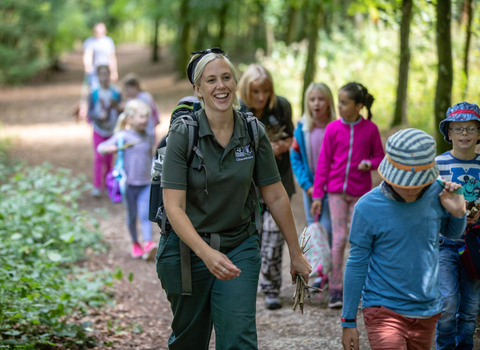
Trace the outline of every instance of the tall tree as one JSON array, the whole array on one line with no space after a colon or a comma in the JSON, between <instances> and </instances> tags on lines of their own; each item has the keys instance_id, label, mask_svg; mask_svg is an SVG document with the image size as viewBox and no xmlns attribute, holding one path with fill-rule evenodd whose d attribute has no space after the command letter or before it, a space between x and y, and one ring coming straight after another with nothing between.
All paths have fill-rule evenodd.
<instances>
[{"instance_id":1,"label":"tall tree","mask_svg":"<svg viewBox=\"0 0 480 350\"><path fill-rule=\"evenodd\" d=\"M296 32L299 13L298 5L299 1L295 0L291 0L288 2L287 19L285 37L284 42L288 46L294 42L296 38Z\"/></svg>"},{"instance_id":2,"label":"tall tree","mask_svg":"<svg viewBox=\"0 0 480 350\"><path fill-rule=\"evenodd\" d=\"M190 59L191 47L191 37L190 33L192 25L192 21L190 19L190 7L189 0L181 0L180 11L179 17L180 17L178 32L178 42L179 46L177 56L177 71L181 77L184 77L184 73Z\"/></svg>"},{"instance_id":3,"label":"tall tree","mask_svg":"<svg viewBox=\"0 0 480 350\"><path fill-rule=\"evenodd\" d=\"M400 56L396 102L393 120L391 126L394 126L408 123L407 94L408 81L409 71L410 55L409 41L410 27L412 16L413 0L403 0L401 9L402 13L400 32Z\"/></svg>"},{"instance_id":4,"label":"tall tree","mask_svg":"<svg viewBox=\"0 0 480 350\"><path fill-rule=\"evenodd\" d=\"M218 46L223 47L224 41L224 39L226 35L226 29L227 15L229 3L226 1L224 1L219 10L218 15L219 28L218 32L217 43Z\"/></svg>"},{"instance_id":5,"label":"tall tree","mask_svg":"<svg viewBox=\"0 0 480 350\"><path fill-rule=\"evenodd\" d=\"M471 40L472 28L471 30L472 25L473 13L473 0L465 0L465 12L467 17L466 30L466 35L464 53L463 67L465 82L464 90L462 95L464 100L465 100L468 90L468 79L469 57L469 52Z\"/></svg>"},{"instance_id":6,"label":"tall tree","mask_svg":"<svg viewBox=\"0 0 480 350\"><path fill-rule=\"evenodd\" d=\"M307 60L304 75L304 83L302 93L302 111L303 113L304 102L304 98L305 92L308 87L314 80L317 66L316 61L317 51L317 47L319 39L319 32L321 24L321 19L323 16L323 9L320 0L309 0L309 4L308 21L307 25L309 29L308 34L308 49Z\"/></svg>"},{"instance_id":7,"label":"tall tree","mask_svg":"<svg viewBox=\"0 0 480 350\"><path fill-rule=\"evenodd\" d=\"M159 17L155 18L153 22L154 24L154 33L152 43L152 62L158 62L160 58L159 53L159 46L158 42L159 32L160 19L158 18Z\"/></svg>"},{"instance_id":8,"label":"tall tree","mask_svg":"<svg viewBox=\"0 0 480 350\"><path fill-rule=\"evenodd\" d=\"M251 36L253 39L253 47L258 48L262 48L265 52L267 51L266 28L266 23L264 19L265 15L265 2L262 0L252 0L250 10L250 20L252 24L251 29Z\"/></svg>"},{"instance_id":9,"label":"tall tree","mask_svg":"<svg viewBox=\"0 0 480 350\"><path fill-rule=\"evenodd\" d=\"M445 114L448 108L451 104L453 77L452 50L451 35L451 0L438 0L436 7L436 15L437 19L436 28L436 37L438 62L437 69L438 74L435 98L434 106L435 120L435 125L438 125L445 118ZM443 136L436 127L437 150L440 154L445 152L451 147L444 141Z\"/></svg>"}]
</instances>

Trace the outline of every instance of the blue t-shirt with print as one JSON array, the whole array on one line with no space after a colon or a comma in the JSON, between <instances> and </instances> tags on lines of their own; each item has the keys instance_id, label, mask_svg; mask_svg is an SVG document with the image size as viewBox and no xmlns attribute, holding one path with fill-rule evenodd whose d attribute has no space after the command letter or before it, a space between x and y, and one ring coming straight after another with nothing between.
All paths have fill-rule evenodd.
<instances>
[{"instance_id":1,"label":"blue t-shirt with print","mask_svg":"<svg viewBox=\"0 0 480 350\"><path fill-rule=\"evenodd\" d=\"M465 199L471 201L480 202L479 198L480 192L480 154L476 154L475 158L471 160L463 160L456 158L448 151L441 155L436 157L436 162L439 168L441 177L445 180L455 182L462 185L464 192Z\"/></svg>"}]
</instances>

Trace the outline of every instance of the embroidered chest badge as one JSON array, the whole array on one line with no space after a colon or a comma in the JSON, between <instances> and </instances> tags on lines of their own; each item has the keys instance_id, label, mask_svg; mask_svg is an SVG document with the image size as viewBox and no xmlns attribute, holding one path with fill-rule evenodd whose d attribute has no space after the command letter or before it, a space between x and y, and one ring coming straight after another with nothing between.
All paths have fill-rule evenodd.
<instances>
[{"instance_id":1,"label":"embroidered chest badge","mask_svg":"<svg viewBox=\"0 0 480 350\"><path fill-rule=\"evenodd\" d=\"M238 147L235 149L235 153L236 161L241 161L251 159L253 159L252 150L251 146L249 145L247 145L243 147Z\"/></svg>"}]
</instances>

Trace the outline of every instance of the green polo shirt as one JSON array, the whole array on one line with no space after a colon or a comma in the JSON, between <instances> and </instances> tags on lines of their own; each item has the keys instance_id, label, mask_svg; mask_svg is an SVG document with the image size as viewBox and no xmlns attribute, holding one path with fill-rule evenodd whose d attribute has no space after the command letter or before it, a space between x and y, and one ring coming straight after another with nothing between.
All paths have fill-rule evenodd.
<instances>
[{"instance_id":1,"label":"green polo shirt","mask_svg":"<svg viewBox=\"0 0 480 350\"><path fill-rule=\"evenodd\" d=\"M188 130L179 119L170 128L164 161L161 186L166 188L186 191L186 213L198 233L218 233L222 235L222 247L237 246L239 237L253 234L255 230L255 225L252 221L252 213L256 204L250 194L251 181L252 177L259 188L273 184L281 180L268 136L265 131L263 124L259 123L259 147L255 153L253 142L250 138L244 120L238 112L234 111L235 122L233 135L225 149L215 140L204 109L200 109L197 113L199 128L198 147L203 155L203 168L199 157L195 155L190 167L187 167Z\"/></svg>"}]
</instances>

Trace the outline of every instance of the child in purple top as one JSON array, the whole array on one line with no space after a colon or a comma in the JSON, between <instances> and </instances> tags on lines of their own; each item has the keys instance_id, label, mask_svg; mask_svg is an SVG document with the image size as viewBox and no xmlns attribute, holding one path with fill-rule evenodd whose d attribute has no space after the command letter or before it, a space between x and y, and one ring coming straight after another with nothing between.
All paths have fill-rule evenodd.
<instances>
[{"instance_id":1,"label":"child in purple top","mask_svg":"<svg viewBox=\"0 0 480 350\"><path fill-rule=\"evenodd\" d=\"M114 136L98 146L98 152L106 154L110 154L118 151L117 145L119 137L123 137L125 145L124 148L124 167L127 177L126 199L127 219L127 223L131 236L133 242L131 254L132 258L138 258L143 256L144 259L149 260L155 256L156 250L156 246L152 241L152 229L150 221L148 219L148 211L150 187L150 172L152 163L154 140L153 136L146 132L149 118L149 107L139 100L133 99L126 103L125 108L118 121ZM140 219L143 239L143 248L138 240L136 226L137 214Z\"/></svg>"},{"instance_id":2,"label":"child in purple top","mask_svg":"<svg viewBox=\"0 0 480 350\"><path fill-rule=\"evenodd\" d=\"M325 187L328 194L328 201L332 225L332 270L330 280L330 296L329 307L335 308L342 307L342 273L343 259L348 233L347 228L355 204L361 196L369 191L372 185L370 171L378 168L384 154L380 136L377 126L370 120L372 116L370 109L374 98L363 85L356 83L349 83L339 90L339 103L338 108L341 119L333 122L327 126L314 180L313 201L311 211L312 215L320 214L322 210L322 200L325 194ZM360 114L360 110L365 106L368 110L368 119L364 119Z\"/></svg>"}]
</instances>

